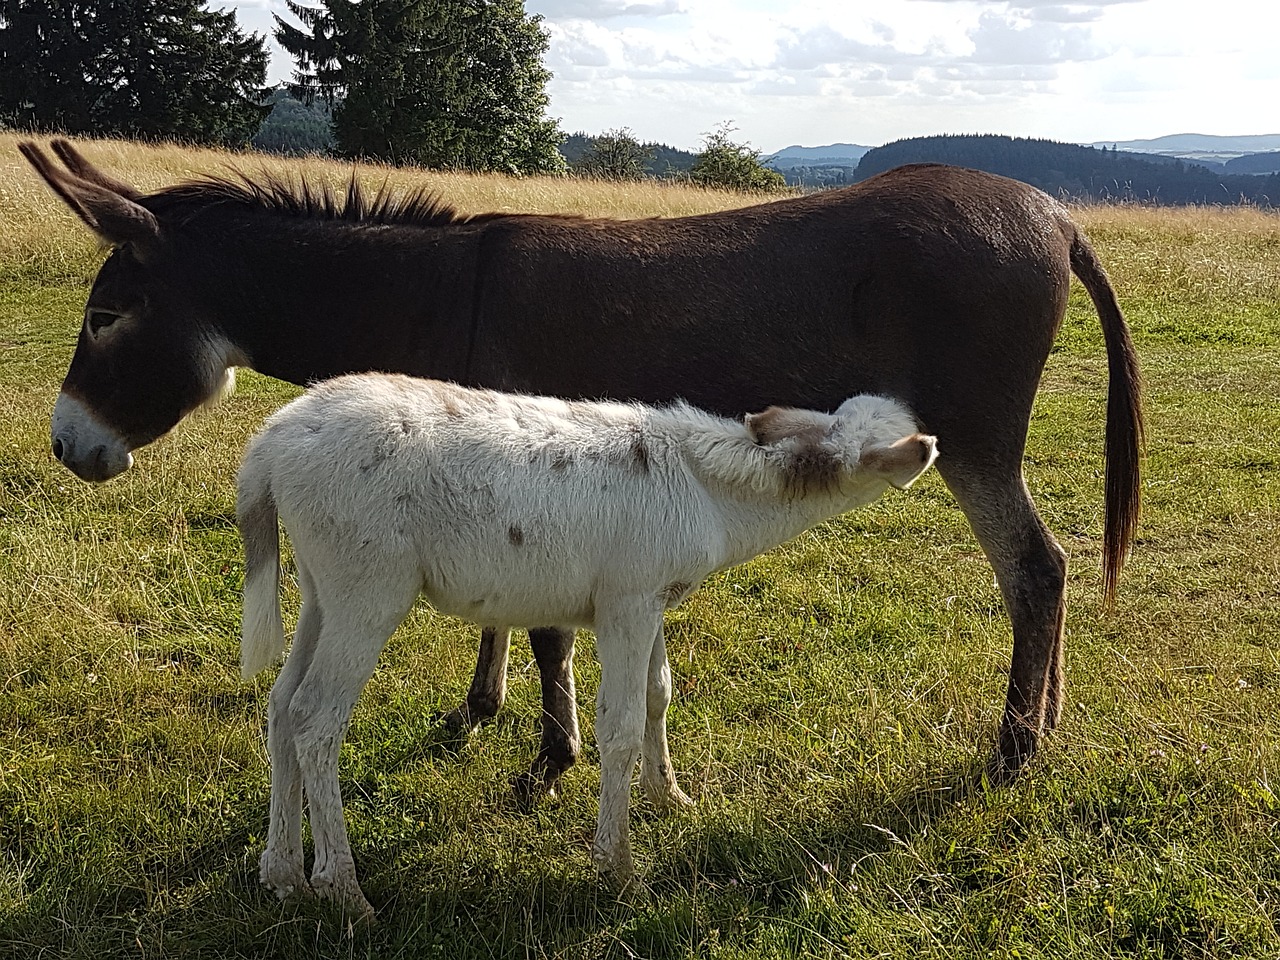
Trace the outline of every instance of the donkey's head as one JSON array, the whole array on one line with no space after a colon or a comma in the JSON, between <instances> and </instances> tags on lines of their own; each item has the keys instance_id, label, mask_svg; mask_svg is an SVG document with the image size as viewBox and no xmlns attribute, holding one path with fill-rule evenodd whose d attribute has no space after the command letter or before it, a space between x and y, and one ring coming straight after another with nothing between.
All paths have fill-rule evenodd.
<instances>
[{"instance_id":1,"label":"donkey's head","mask_svg":"<svg viewBox=\"0 0 1280 960\"><path fill-rule=\"evenodd\" d=\"M805 409L773 407L746 417L746 428L758 444L776 449L785 456L790 488L801 494L814 490L838 489L843 496L868 503L889 486L905 489L935 462L937 454L936 437L921 433L912 415L903 405L889 398L860 394L845 401L832 415Z\"/></svg>"},{"instance_id":2,"label":"donkey's head","mask_svg":"<svg viewBox=\"0 0 1280 960\"><path fill-rule=\"evenodd\" d=\"M133 451L171 430L183 416L230 389L235 350L201 316L190 290L191 257L175 256L176 240L149 208L141 192L92 166L67 140L56 140L50 145L61 166L32 143L20 143L19 150L60 198L112 250L92 286L72 362L54 409L51 434L53 455L84 480L104 481L128 469Z\"/></svg>"}]
</instances>

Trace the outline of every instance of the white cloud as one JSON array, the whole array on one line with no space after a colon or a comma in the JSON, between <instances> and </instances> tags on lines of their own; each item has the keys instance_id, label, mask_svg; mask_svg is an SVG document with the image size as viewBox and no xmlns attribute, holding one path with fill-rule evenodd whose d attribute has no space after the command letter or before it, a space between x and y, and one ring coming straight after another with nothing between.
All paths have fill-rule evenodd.
<instances>
[{"instance_id":1,"label":"white cloud","mask_svg":"<svg viewBox=\"0 0 1280 960\"><path fill-rule=\"evenodd\" d=\"M626 0L538 0L530 6L530 12L540 13L548 20L582 19L594 21L628 17L663 17L685 12L684 0L657 0L653 2L630 2Z\"/></svg>"},{"instance_id":2,"label":"white cloud","mask_svg":"<svg viewBox=\"0 0 1280 960\"><path fill-rule=\"evenodd\" d=\"M938 132L990 132L1081 141L1146 137L1190 129L1220 133L1277 132L1280 120L1258 108L1280 100L1280 61L1271 38L1280 34L1280 4L1252 4L1247 24L1191 0L878 0L874 5L838 0L527 0L528 12L542 14L550 37L551 111L566 129L596 131L628 125L641 137L693 148L722 119L736 120L740 136L770 151L788 143L858 142L871 144ZM241 22L260 33L270 31L272 11L287 16L282 0L239 0ZM283 79L292 67L286 55L277 51L271 78Z\"/></svg>"}]
</instances>

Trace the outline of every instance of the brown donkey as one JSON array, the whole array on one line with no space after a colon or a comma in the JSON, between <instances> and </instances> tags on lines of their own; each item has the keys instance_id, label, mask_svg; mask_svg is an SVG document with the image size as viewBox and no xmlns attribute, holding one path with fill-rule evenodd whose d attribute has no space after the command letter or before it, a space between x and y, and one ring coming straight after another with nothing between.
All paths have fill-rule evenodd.
<instances>
[{"instance_id":1,"label":"brown donkey","mask_svg":"<svg viewBox=\"0 0 1280 960\"><path fill-rule=\"evenodd\" d=\"M131 451L158 438L223 387L236 364L299 384L348 372L397 371L482 387L576 398L683 399L726 416L775 405L831 410L852 393L879 393L904 402L947 453L938 466L993 566L1014 628L1013 663L992 775L1009 777L1025 763L1062 709L1065 554L1039 517L1022 477L1022 459L1034 394L1066 307L1071 273L1081 280L1098 311L1109 360L1103 566L1105 594L1110 600L1137 523L1142 423L1138 363L1125 321L1096 253L1060 203L1028 185L998 176L941 165L901 166L850 188L701 216L625 221L550 215L462 215L425 193L366 196L354 182L343 197L313 186L246 177L190 181L146 195L97 169L66 141L52 142L61 167L31 142L20 149L49 185L113 249L94 282L74 356L53 414L54 455L85 480L103 481L129 467ZM573 631L549 628L530 631L545 699L542 748L523 789L551 788L579 749L571 669ZM496 712L504 696L508 637L485 633L472 689L454 719L468 726Z\"/></svg>"}]
</instances>

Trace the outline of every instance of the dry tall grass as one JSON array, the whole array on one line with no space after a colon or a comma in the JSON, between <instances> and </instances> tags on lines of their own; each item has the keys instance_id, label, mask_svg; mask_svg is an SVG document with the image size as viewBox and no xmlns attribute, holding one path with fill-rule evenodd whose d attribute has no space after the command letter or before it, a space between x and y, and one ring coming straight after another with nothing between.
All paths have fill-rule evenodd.
<instances>
[{"instance_id":1,"label":"dry tall grass","mask_svg":"<svg viewBox=\"0 0 1280 960\"><path fill-rule=\"evenodd\" d=\"M202 175L240 171L250 175L261 172L345 186L354 172L367 187L417 188L425 184L463 212L550 212L621 218L688 215L736 207L759 201L756 197L683 184L652 181L617 183L553 177L522 178L446 172L315 158L289 158L254 152L238 153L173 144L148 144L118 140L76 141L93 162L146 192ZM22 139L48 140L0 132L0 215L5 223L0 235L0 262L26 276L69 278L92 273L99 261L95 242L62 204L56 201L16 148Z\"/></svg>"}]
</instances>

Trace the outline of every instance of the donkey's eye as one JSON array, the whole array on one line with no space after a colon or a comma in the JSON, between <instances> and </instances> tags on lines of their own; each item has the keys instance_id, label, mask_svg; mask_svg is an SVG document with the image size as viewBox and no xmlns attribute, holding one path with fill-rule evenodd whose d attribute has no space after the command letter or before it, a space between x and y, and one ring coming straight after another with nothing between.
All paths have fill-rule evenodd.
<instances>
[{"instance_id":1,"label":"donkey's eye","mask_svg":"<svg viewBox=\"0 0 1280 960\"><path fill-rule=\"evenodd\" d=\"M113 312L102 310L90 310L87 314L87 324L90 334L95 336L102 330L110 326L118 320L121 315Z\"/></svg>"}]
</instances>

